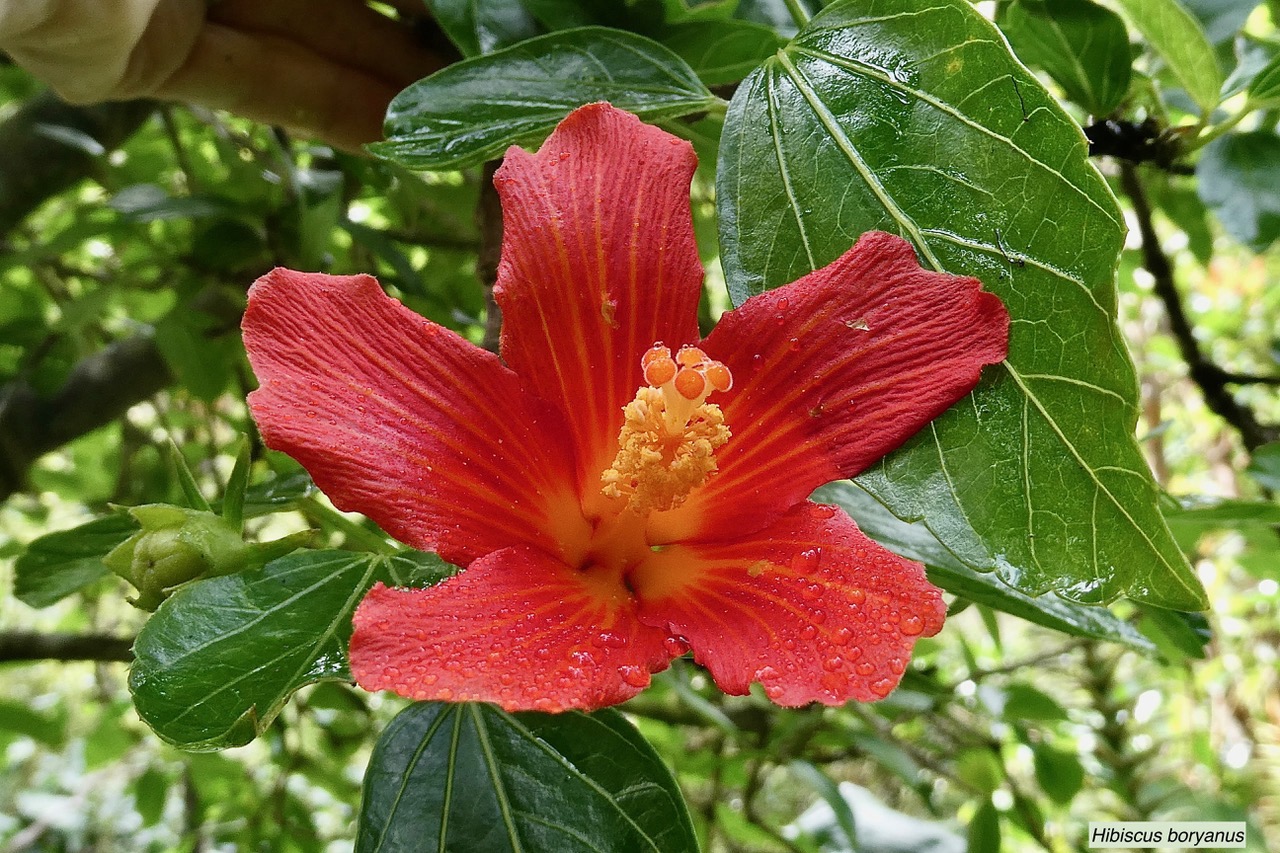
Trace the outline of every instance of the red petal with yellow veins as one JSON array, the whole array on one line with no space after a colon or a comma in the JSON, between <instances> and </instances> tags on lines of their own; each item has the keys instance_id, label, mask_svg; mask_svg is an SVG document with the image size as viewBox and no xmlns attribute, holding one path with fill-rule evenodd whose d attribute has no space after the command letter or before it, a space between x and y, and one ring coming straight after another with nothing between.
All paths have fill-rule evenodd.
<instances>
[{"instance_id":1,"label":"red petal with yellow veins","mask_svg":"<svg viewBox=\"0 0 1280 853\"><path fill-rule=\"evenodd\" d=\"M745 527L756 529L827 481L855 475L897 447L973 389L984 366L1002 361L1007 351L1009 317L997 296L981 291L979 280L923 270L906 240L881 232L870 232L837 261L789 285L758 295L724 316L702 346L710 356L726 363L736 382L731 391L713 398L722 408L733 437L717 456L719 472L686 503L681 538L726 536Z\"/></svg>"},{"instance_id":2,"label":"red petal with yellow veins","mask_svg":"<svg viewBox=\"0 0 1280 853\"><path fill-rule=\"evenodd\" d=\"M689 144L606 104L592 104L571 112L535 155L513 147L494 178L503 203L504 238L495 295L503 313L502 352L504 359L540 396L562 407L579 454L584 483L599 477L616 452L623 408L643 382L640 359L656 340L673 348L697 338L696 312L703 277L692 229L688 187L697 161Z\"/></svg>"},{"instance_id":3,"label":"red petal with yellow veins","mask_svg":"<svg viewBox=\"0 0 1280 853\"><path fill-rule=\"evenodd\" d=\"M664 644L668 634L638 622L635 601L617 580L607 581L573 569L531 548L511 548L484 557L455 577L428 589L395 589L376 585L356 610L350 650L351 671L360 685L369 690L390 690L414 700L491 701L508 710L540 710L595 709L624 701L648 686L651 673L668 668L671 656Z\"/></svg>"},{"instance_id":4,"label":"red petal with yellow veins","mask_svg":"<svg viewBox=\"0 0 1280 853\"><path fill-rule=\"evenodd\" d=\"M251 410L267 445L299 460L340 509L365 513L400 541L424 550L438 550L446 560L463 565L490 551L524 542L554 551L558 541L570 541L581 522L568 447L559 435L558 415L523 391L517 377L494 356L420 316L384 294L373 277L311 274L278 269L259 279L251 289L243 326L245 346L261 387L249 397Z\"/></svg>"},{"instance_id":5,"label":"red petal with yellow veins","mask_svg":"<svg viewBox=\"0 0 1280 853\"><path fill-rule=\"evenodd\" d=\"M837 705L850 699L871 701L885 697L900 681L917 637L933 635L942 627L945 611L940 591L927 582L922 565L900 558L864 536L849 517L837 508L804 502L766 530L738 541L672 545L656 553L630 580L642 605L640 619L688 640L697 661L707 667L721 689L730 694L745 694L753 681L760 681L771 700L791 707L813 701Z\"/></svg>"}]
</instances>

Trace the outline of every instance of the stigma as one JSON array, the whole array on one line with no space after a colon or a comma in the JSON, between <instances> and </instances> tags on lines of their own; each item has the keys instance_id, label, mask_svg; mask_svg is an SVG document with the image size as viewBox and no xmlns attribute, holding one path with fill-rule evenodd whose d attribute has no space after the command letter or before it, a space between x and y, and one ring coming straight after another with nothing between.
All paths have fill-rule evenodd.
<instances>
[{"instance_id":1,"label":"stigma","mask_svg":"<svg viewBox=\"0 0 1280 853\"><path fill-rule=\"evenodd\" d=\"M733 376L723 363L710 359L699 347L683 346L673 358L670 348L656 342L640 361L645 384L639 388L634 399L624 407L624 422L618 437L619 450L611 466L601 474L601 491L606 497L627 499L627 508L641 514L668 510L680 505L693 489L704 483L717 469L714 454L731 436L719 406L705 402L710 394L730 390Z\"/></svg>"}]
</instances>

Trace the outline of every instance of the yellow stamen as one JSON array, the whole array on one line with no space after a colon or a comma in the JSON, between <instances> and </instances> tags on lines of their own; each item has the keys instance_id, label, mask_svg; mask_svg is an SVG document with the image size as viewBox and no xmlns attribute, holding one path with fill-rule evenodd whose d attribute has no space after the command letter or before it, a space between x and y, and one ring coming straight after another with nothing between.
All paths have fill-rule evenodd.
<instances>
[{"instance_id":1,"label":"yellow stamen","mask_svg":"<svg viewBox=\"0 0 1280 853\"><path fill-rule=\"evenodd\" d=\"M731 437L719 406L704 402L712 391L727 391L733 385L730 370L695 347L683 347L673 360L669 348L656 343L642 358L641 366L647 385L639 389L634 400L624 408L624 423L618 438L619 450L613 463L601 476L602 492L606 497L626 497L630 510L643 514L653 511L665 511L681 504L692 490L706 481L717 468L714 454Z\"/></svg>"}]
</instances>

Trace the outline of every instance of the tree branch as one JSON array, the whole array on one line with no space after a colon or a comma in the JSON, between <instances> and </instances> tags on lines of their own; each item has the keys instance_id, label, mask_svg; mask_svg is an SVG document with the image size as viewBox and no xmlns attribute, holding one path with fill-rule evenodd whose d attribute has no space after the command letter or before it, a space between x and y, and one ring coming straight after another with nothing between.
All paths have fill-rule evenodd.
<instances>
[{"instance_id":1,"label":"tree branch","mask_svg":"<svg viewBox=\"0 0 1280 853\"><path fill-rule=\"evenodd\" d=\"M47 634L21 631L0 632L0 663L19 661L54 660L61 661L108 661L131 662L133 658L132 652L133 638L110 635Z\"/></svg>"},{"instance_id":2,"label":"tree branch","mask_svg":"<svg viewBox=\"0 0 1280 853\"><path fill-rule=\"evenodd\" d=\"M32 98L0 126L0 237L4 236L46 200L98 171L101 154L115 149L133 134L154 111L155 102L143 100L109 103L87 107L68 106L49 91ZM93 145L79 146L59 139L58 134L69 132L91 141L101 149L94 152Z\"/></svg>"},{"instance_id":3,"label":"tree branch","mask_svg":"<svg viewBox=\"0 0 1280 853\"><path fill-rule=\"evenodd\" d=\"M1229 373L1210 361L1201 351L1195 338L1191 324L1183 308L1170 261L1164 252L1154 228L1151 207L1134 164L1120 162L1121 184L1134 209L1141 238L1144 266L1154 279L1154 291L1165 307L1171 332L1189 369L1189 376L1200 389L1208 407L1238 430L1247 449L1251 450L1280 437L1280 427L1260 424L1253 411L1237 402L1227 386L1245 381L1242 375ZM1261 381L1252 376L1249 381Z\"/></svg>"},{"instance_id":4,"label":"tree branch","mask_svg":"<svg viewBox=\"0 0 1280 853\"><path fill-rule=\"evenodd\" d=\"M60 389L50 397L42 398L24 380L16 380L0 388L0 502L22 488L30 465L40 456L123 415L128 408L165 388L172 380L172 375L153 339L148 336L137 336L115 342L77 363Z\"/></svg>"}]
</instances>

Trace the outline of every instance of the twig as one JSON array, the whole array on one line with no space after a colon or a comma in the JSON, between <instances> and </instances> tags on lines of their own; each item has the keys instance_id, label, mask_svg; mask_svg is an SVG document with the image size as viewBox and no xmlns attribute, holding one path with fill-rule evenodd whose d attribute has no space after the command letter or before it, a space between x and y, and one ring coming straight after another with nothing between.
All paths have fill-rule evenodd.
<instances>
[{"instance_id":1,"label":"twig","mask_svg":"<svg viewBox=\"0 0 1280 853\"><path fill-rule=\"evenodd\" d=\"M1151 207L1134 165L1120 162L1121 184L1134 209L1141 237L1144 266L1154 279L1154 291L1165 307L1171 332L1189 369L1189 376L1199 388L1209 408L1238 430L1247 449L1251 450L1280 437L1280 429L1274 426L1260 424L1251 409L1238 403L1226 386L1240 381L1240 374L1231 374L1214 364L1201 352L1182 304L1169 258L1164 252L1154 228Z\"/></svg>"},{"instance_id":2,"label":"twig","mask_svg":"<svg viewBox=\"0 0 1280 853\"><path fill-rule=\"evenodd\" d=\"M477 224L480 232L480 244L476 267L476 273L484 289L486 310L486 320L483 347L497 353L499 346L501 323L501 314L493 295L500 260L503 231L501 202L493 182L494 175L501 161L490 161L484 165L479 198L476 209Z\"/></svg>"},{"instance_id":3,"label":"twig","mask_svg":"<svg viewBox=\"0 0 1280 853\"><path fill-rule=\"evenodd\" d=\"M49 660L68 661L108 661L131 662L133 658L132 652L133 638L112 635L94 634L50 634L21 631L7 631L0 633L0 662Z\"/></svg>"}]
</instances>

